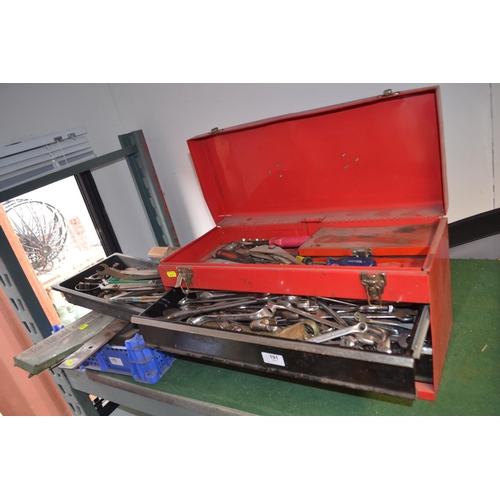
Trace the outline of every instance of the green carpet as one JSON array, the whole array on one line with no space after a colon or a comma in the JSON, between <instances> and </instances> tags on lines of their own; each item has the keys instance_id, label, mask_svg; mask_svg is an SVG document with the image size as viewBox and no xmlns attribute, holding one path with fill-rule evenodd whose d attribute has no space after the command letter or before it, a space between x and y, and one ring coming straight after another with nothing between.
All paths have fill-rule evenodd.
<instances>
[{"instance_id":1,"label":"green carpet","mask_svg":"<svg viewBox=\"0 0 500 500\"><path fill-rule=\"evenodd\" d=\"M287 379L271 377L217 365L179 359L157 384L149 387L162 391L225 406L260 415L292 415L313 416L331 415L346 416L377 415L396 416L417 415L500 415L500 262L481 260L452 260L451 267L454 324L437 401L433 402L419 400L411 401L369 393L349 391L336 388L302 383ZM130 382L130 377L116 377Z\"/></svg>"}]
</instances>

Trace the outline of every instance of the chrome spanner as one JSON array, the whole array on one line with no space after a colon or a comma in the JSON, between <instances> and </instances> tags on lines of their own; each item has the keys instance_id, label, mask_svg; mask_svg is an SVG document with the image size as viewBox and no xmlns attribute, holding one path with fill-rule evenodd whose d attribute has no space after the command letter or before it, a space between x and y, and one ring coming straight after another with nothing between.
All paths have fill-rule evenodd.
<instances>
[{"instance_id":1,"label":"chrome spanner","mask_svg":"<svg viewBox=\"0 0 500 500\"><path fill-rule=\"evenodd\" d=\"M271 318L275 315L269 308L265 306L257 311L235 314L211 315L191 316L193 317L188 318L187 323L196 325L203 322L216 320L239 321L252 321L265 318Z\"/></svg>"},{"instance_id":2,"label":"chrome spanner","mask_svg":"<svg viewBox=\"0 0 500 500\"><path fill-rule=\"evenodd\" d=\"M365 322L361 322L354 325L340 329L336 331L330 332L317 336L306 339L307 342L320 343L339 338L343 336L353 334L360 333L364 333L368 331L368 326Z\"/></svg>"},{"instance_id":3,"label":"chrome spanner","mask_svg":"<svg viewBox=\"0 0 500 500\"><path fill-rule=\"evenodd\" d=\"M98 265L103 269L96 269L96 274L104 276L112 276L118 278L122 280L131 279L135 280L136 279L150 280L159 279L160 277L157 269L147 269L139 270L135 268L128 268L124 270L119 270L114 267L110 267L106 264L102 263Z\"/></svg>"},{"instance_id":4,"label":"chrome spanner","mask_svg":"<svg viewBox=\"0 0 500 500\"><path fill-rule=\"evenodd\" d=\"M380 320L392 320L394 319L403 322L410 322L414 321L416 315L415 311L408 309L395 309L389 313L375 313L377 314L369 313L360 313L365 315L367 319Z\"/></svg>"},{"instance_id":5,"label":"chrome spanner","mask_svg":"<svg viewBox=\"0 0 500 500\"><path fill-rule=\"evenodd\" d=\"M359 312L355 312L353 316L356 321L360 322L364 322L370 324L378 325L383 328L386 326L390 326L398 328L402 328L412 330L414 325L413 323L399 322L393 322L383 321L371 319L364 314Z\"/></svg>"},{"instance_id":6,"label":"chrome spanner","mask_svg":"<svg viewBox=\"0 0 500 500\"><path fill-rule=\"evenodd\" d=\"M274 312L279 309L285 309L289 311L293 312L312 320L326 325L336 329L340 329L341 325L325 319L306 312L300 309L291 306L288 302L281 300L276 301L268 300L267 305L270 310Z\"/></svg>"},{"instance_id":7,"label":"chrome spanner","mask_svg":"<svg viewBox=\"0 0 500 500\"><path fill-rule=\"evenodd\" d=\"M254 299L239 300L231 301L224 303L220 303L210 306L200 307L196 309L190 310L178 310L173 312L167 316L162 319L166 320L181 320L196 315L192 313L196 312L200 315L204 313L215 312L229 309L240 306L254 304L258 303L261 300L253 298Z\"/></svg>"},{"instance_id":8,"label":"chrome spanner","mask_svg":"<svg viewBox=\"0 0 500 500\"><path fill-rule=\"evenodd\" d=\"M214 295L201 298L190 298L186 297L182 299L178 302L178 306L187 308L194 307L203 307L203 305L209 305L213 304L226 302L230 300L244 300L253 298L258 299L264 299L269 297L271 295L267 294L222 294L219 296Z\"/></svg>"},{"instance_id":9,"label":"chrome spanner","mask_svg":"<svg viewBox=\"0 0 500 500\"><path fill-rule=\"evenodd\" d=\"M325 311L332 316L332 318L336 321L341 325L345 327L349 326L347 322L337 314L334 310L324 303L320 302L319 303L320 307L322 307L324 311Z\"/></svg>"}]
</instances>

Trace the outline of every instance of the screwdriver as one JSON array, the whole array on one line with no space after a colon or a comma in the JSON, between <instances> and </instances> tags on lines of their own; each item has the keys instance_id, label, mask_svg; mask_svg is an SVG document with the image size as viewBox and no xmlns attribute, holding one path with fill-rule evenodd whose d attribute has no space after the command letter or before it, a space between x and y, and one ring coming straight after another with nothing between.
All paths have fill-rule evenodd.
<instances>
[{"instance_id":1,"label":"screwdriver","mask_svg":"<svg viewBox=\"0 0 500 500\"><path fill-rule=\"evenodd\" d=\"M248 240L242 239L240 244L248 246L267 245L271 245L278 246L282 248L297 248L301 246L304 242L311 238L309 236L283 236L279 237L273 237L268 240L254 240L250 239Z\"/></svg>"},{"instance_id":2,"label":"screwdriver","mask_svg":"<svg viewBox=\"0 0 500 500\"><path fill-rule=\"evenodd\" d=\"M330 266L353 266L374 267L378 265L375 260L371 258L353 257L348 257L336 259L330 257L326 261L325 265Z\"/></svg>"},{"instance_id":3,"label":"screwdriver","mask_svg":"<svg viewBox=\"0 0 500 500\"><path fill-rule=\"evenodd\" d=\"M337 259L329 257L323 265L332 266L349 266L370 267L374 267L378 265L375 260L371 258L352 257L348 257ZM324 263L316 262L310 257L303 257L299 256L297 258L304 264L309 265L320 264Z\"/></svg>"}]
</instances>

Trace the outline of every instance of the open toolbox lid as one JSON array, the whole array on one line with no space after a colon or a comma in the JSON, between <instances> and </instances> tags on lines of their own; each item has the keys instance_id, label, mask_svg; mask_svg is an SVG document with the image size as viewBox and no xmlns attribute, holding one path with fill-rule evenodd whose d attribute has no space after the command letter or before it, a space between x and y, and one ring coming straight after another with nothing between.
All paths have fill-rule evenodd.
<instances>
[{"instance_id":1,"label":"open toolbox lid","mask_svg":"<svg viewBox=\"0 0 500 500\"><path fill-rule=\"evenodd\" d=\"M214 129L211 133L194 137L187 142L204 196L216 224L227 223L246 217L292 221L309 215L330 220L378 220L396 218L430 218L445 215L447 210L447 190L439 104L439 86L378 96L363 100L268 119L222 130Z\"/></svg>"}]
</instances>

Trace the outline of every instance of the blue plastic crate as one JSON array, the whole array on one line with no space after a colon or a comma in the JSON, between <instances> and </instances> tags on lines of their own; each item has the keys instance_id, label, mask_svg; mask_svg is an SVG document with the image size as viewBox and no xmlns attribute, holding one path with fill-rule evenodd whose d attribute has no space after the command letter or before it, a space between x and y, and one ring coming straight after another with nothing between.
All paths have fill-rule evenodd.
<instances>
[{"instance_id":1,"label":"blue plastic crate","mask_svg":"<svg viewBox=\"0 0 500 500\"><path fill-rule=\"evenodd\" d=\"M133 377L135 381L148 384L153 384L159 381L164 374L172 365L176 358L169 354L146 347L143 337L137 333L133 338L125 341L125 346L112 346L108 344L103 347L80 366L80 370L86 368L111 373L129 375Z\"/></svg>"}]
</instances>

